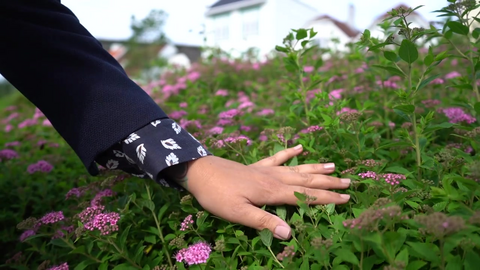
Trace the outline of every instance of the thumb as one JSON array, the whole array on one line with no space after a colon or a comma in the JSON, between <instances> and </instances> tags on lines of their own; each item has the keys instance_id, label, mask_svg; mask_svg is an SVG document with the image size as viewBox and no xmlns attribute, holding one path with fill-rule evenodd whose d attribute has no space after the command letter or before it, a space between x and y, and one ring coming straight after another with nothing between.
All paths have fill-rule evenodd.
<instances>
[{"instance_id":1,"label":"thumb","mask_svg":"<svg viewBox=\"0 0 480 270\"><path fill-rule=\"evenodd\" d=\"M268 229L273 233L274 237L283 240L288 240L291 236L291 228L287 223L277 216L267 212L251 204L244 205L242 216L241 214L242 219L239 223L252 228L259 230Z\"/></svg>"}]
</instances>

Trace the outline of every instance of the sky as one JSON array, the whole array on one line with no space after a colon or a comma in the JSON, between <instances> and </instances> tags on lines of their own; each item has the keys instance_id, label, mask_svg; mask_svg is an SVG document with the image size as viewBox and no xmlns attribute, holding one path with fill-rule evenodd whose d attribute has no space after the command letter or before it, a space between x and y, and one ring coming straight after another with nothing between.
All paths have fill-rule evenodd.
<instances>
[{"instance_id":1,"label":"sky","mask_svg":"<svg viewBox=\"0 0 480 270\"><path fill-rule=\"evenodd\" d=\"M218 0L100 0L62 0L62 3L68 7L74 12L81 22L95 37L105 39L126 39L131 36L130 24L132 14L138 19L145 18L152 9L160 9L165 11L168 15L164 28L166 36L174 43L188 45L202 45L204 39L200 33L203 29L204 15L209 6ZM442 8L447 4L447 0L405 0L401 1L379 0L335 0L335 5L330 5L331 1L323 0L299 0L317 10L320 15L327 14L341 21L347 21L349 3L355 6L354 22L357 29L362 31L372 23L373 19L402 3L413 7L425 5L417 11L429 20L436 20L436 14L430 12Z\"/></svg>"}]
</instances>

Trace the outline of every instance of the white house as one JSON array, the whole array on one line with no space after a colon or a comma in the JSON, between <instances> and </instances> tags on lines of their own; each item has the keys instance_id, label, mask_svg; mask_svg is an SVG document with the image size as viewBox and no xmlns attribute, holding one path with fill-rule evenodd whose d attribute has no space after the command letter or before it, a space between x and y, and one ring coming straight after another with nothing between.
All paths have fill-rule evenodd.
<instances>
[{"instance_id":1,"label":"white house","mask_svg":"<svg viewBox=\"0 0 480 270\"><path fill-rule=\"evenodd\" d=\"M285 37L291 29L303 28L307 20L316 16L318 13L315 9L297 0L220 0L213 4L206 13L205 32L206 39L205 42L206 47L218 47L228 52L233 56L238 57L251 48L257 48L260 58L272 51L276 45L281 45Z\"/></svg>"},{"instance_id":2,"label":"white house","mask_svg":"<svg viewBox=\"0 0 480 270\"><path fill-rule=\"evenodd\" d=\"M313 28L317 33L313 42L320 47L325 48L330 48L335 49L343 52L347 50L346 44L355 41L355 38L361 33L354 27L354 9L353 5L350 5L348 13L348 19L345 23L328 15L322 15L317 17L312 20L308 21L304 28ZM333 41L334 38L336 42Z\"/></svg>"}]
</instances>

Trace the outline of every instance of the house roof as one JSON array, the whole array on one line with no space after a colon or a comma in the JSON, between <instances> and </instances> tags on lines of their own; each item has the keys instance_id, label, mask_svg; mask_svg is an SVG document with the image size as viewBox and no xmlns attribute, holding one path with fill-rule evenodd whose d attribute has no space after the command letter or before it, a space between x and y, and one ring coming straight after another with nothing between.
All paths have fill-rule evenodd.
<instances>
[{"instance_id":1,"label":"house roof","mask_svg":"<svg viewBox=\"0 0 480 270\"><path fill-rule=\"evenodd\" d=\"M313 21L320 20L329 20L333 23L350 38L356 37L360 32L360 31L349 26L347 23L343 22L340 21L328 15L323 15L314 19Z\"/></svg>"},{"instance_id":2,"label":"house roof","mask_svg":"<svg viewBox=\"0 0 480 270\"><path fill-rule=\"evenodd\" d=\"M220 6L230 4L235 2L244 1L242 0L220 0L218 1L211 6L211 8Z\"/></svg>"}]
</instances>

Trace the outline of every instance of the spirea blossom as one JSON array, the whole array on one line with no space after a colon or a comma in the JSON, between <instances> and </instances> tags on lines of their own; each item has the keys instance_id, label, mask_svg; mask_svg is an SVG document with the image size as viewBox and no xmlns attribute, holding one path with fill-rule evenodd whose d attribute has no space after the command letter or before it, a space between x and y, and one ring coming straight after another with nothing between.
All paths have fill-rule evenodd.
<instances>
[{"instance_id":1,"label":"spirea blossom","mask_svg":"<svg viewBox=\"0 0 480 270\"><path fill-rule=\"evenodd\" d=\"M52 267L47 270L69 270L69 267L67 263L65 261L65 263L55 266Z\"/></svg>"},{"instance_id":2,"label":"spirea blossom","mask_svg":"<svg viewBox=\"0 0 480 270\"><path fill-rule=\"evenodd\" d=\"M219 89L215 94L217 96L228 96L228 90L223 89Z\"/></svg>"},{"instance_id":3,"label":"spirea blossom","mask_svg":"<svg viewBox=\"0 0 480 270\"><path fill-rule=\"evenodd\" d=\"M13 158L18 158L19 155L18 155L16 151L9 149L2 149L4 150L0 150L0 161L5 159L6 160L15 159Z\"/></svg>"},{"instance_id":4,"label":"spirea blossom","mask_svg":"<svg viewBox=\"0 0 480 270\"><path fill-rule=\"evenodd\" d=\"M211 252L211 248L210 245L204 242L199 242L199 243L192 245L187 248L181 250L177 253L175 257L178 263L179 262L185 262L189 265L199 264L204 263L206 263L208 259Z\"/></svg>"},{"instance_id":5,"label":"spirea blossom","mask_svg":"<svg viewBox=\"0 0 480 270\"><path fill-rule=\"evenodd\" d=\"M81 212L78 216L80 220L84 225L84 228L91 231L98 230L100 231L101 235L107 235L114 231L118 231L118 226L117 224L121 216L118 213L114 212L103 213L104 206L100 205L98 206L94 206L88 207Z\"/></svg>"},{"instance_id":6,"label":"spirea blossom","mask_svg":"<svg viewBox=\"0 0 480 270\"><path fill-rule=\"evenodd\" d=\"M461 77L461 74L460 73L456 71L453 71L451 72L447 74L446 74L445 78L448 79L452 79L457 77Z\"/></svg>"},{"instance_id":7,"label":"spirea blossom","mask_svg":"<svg viewBox=\"0 0 480 270\"><path fill-rule=\"evenodd\" d=\"M32 164L28 166L27 171L28 173L32 174L38 171L41 172L47 173L53 170L53 166L49 163L47 161L41 160L36 163Z\"/></svg>"},{"instance_id":8,"label":"spirea blossom","mask_svg":"<svg viewBox=\"0 0 480 270\"><path fill-rule=\"evenodd\" d=\"M272 114L274 114L274 110L272 109L262 109L261 111L256 114L259 116L266 116Z\"/></svg>"},{"instance_id":9,"label":"spirea blossom","mask_svg":"<svg viewBox=\"0 0 480 270\"><path fill-rule=\"evenodd\" d=\"M314 132L323 130L323 127L321 127L317 125L312 125L314 126L311 126L307 128L300 131L300 133L309 134L307 133L312 133Z\"/></svg>"},{"instance_id":10,"label":"spirea blossom","mask_svg":"<svg viewBox=\"0 0 480 270\"><path fill-rule=\"evenodd\" d=\"M222 112L219 114L219 118L224 119L230 119L241 114L241 111L237 109L230 109L230 110Z\"/></svg>"},{"instance_id":11,"label":"spirea blossom","mask_svg":"<svg viewBox=\"0 0 480 270\"><path fill-rule=\"evenodd\" d=\"M42 224L52 224L56 223L65 219L64 215L62 211L57 211L59 212L52 212L48 213L42 217L39 221Z\"/></svg>"},{"instance_id":12,"label":"spirea blossom","mask_svg":"<svg viewBox=\"0 0 480 270\"><path fill-rule=\"evenodd\" d=\"M181 226L180 231L184 231L188 229L189 229L190 224L192 224L195 222L192 219L192 215L188 215L181 224Z\"/></svg>"},{"instance_id":13,"label":"spirea blossom","mask_svg":"<svg viewBox=\"0 0 480 270\"><path fill-rule=\"evenodd\" d=\"M22 243L23 242L28 238L36 234L37 233L33 230L28 230L24 231L21 235L19 239Z\"/></svg>"},{"instance_id":14,"label":"spirea blossom","mask_svg":"<svg viewBox=\"0 0 480 270\"><path fill-rule=\"evenodd\" d=\"M476 121L476 119L472 116L464 112L465 111L461 108L455 107L450 107L452 108L441 109L442 112L449 118L449 122L452 123L456 123L465 122L469 124L470 124Z\"/></svg>"},{"instance_id":15,"label":"spirea blossom","mask_svg":"<svg viewBox=\"0 0 480 270\"><path fill-rule=\"evenodd\" d=\"M401 180L405 180L406 178L404 175L400 174L387 173L385 174L378 174L372 171L368 171L363 173L360 173L357 175L363 179L368 178L376 180L384 179L388 184L393 185L397 185L399 184Z\"/></svg>"}]
</instances>

